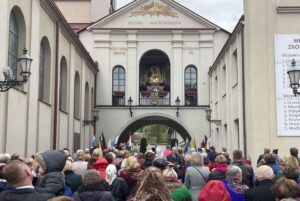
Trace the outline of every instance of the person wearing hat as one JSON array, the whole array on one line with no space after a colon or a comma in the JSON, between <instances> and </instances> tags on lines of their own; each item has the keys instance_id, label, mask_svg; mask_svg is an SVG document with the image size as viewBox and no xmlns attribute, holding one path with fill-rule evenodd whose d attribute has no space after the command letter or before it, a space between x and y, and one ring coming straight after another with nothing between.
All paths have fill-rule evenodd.
<instances>
[{"instance_id":1,"label":"person wearing hat","mask_svg":"<svg viewBox=\"0 0 300 201\"><path fill-rule=\"evenodd\" d=\"M61 173L65 165L66 161L66 156L64 151L60 150L50 150L42 153L39 153L35 155L35 161L38 165L39 166L38 171L38 175L41 175L40 176L35 187L35 189L39 192L45 192L54 194L56 196L63 195L64 193L65 187L65 183L63 174Z\"/></svg>"}]
</instances>

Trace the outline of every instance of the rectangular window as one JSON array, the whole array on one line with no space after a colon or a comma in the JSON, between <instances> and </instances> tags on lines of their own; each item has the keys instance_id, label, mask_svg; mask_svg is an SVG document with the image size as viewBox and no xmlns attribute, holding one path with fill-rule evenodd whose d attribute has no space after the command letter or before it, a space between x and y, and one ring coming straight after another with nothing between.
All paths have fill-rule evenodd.
<instances>
[{"instance_id":1,"label":"rectangular window","mask_svg":"<svg viewBox=\"0 0 300 201\"><path fill-rule=\"evenodd\" d=\"M237 120L234 120L234 132L235 136L234 137L234 141L236 142L236 146L234 146L238 149L240 149L240 141L239 126L239 119L235 119Z\"/></svg>"},{"instance_id":2,"label":"rectangular window","mask_svg":"<svg viewBox=\"0 0 300 201\"><path fill-rule=\"evenodd\" d=\"M231 67L232 75L232 86L234 87L238 82L238 65L237 54L237 50L235 50L232 55Z\"/></svg>"},{"instance_id":3,"label":"rectangular window","mask_svg":"<svg viewBox=\"0 0 300 201\"><path fill-rule=\"evenodd\" d=\"M225 95L226 93L226 65L224 65L222 69L222 94Z\"/></svg>"}]
</instances>

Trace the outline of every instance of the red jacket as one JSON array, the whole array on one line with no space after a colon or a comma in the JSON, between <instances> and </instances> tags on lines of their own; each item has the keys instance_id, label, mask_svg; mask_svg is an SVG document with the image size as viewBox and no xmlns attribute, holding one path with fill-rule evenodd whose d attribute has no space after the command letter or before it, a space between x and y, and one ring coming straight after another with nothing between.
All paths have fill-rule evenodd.
<instances>
[{"instance_id":1,"label":"red jacket","mask_svg":"<svg viewBox=\"0 0 300 201\"><path fill-rule=\"evenodd\" d=\"M103 179L105 179L106 175L106 171L105 173L107 167L109 164L105 158L103 157L101 157L94 163L93 168L93 169L97 170L100 174L100 178Z\"/></svg>"}]
</instances>

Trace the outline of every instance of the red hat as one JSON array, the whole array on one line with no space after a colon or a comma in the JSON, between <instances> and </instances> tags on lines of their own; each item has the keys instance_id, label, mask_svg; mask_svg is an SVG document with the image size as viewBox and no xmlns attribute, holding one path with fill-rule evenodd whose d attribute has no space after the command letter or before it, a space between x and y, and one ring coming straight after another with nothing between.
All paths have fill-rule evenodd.
<instances>
[{"instance_id":1,"label":"red hat","mask_svg":"<svg viewBox=\"0 0 300 201\"><path fill-rule=\"evenodd\" d=\"M198 196L198 201L231 201L230 195L229 194L227 190L222 181L216 180L211 180L213 181L209 181L200 192Z\"/></svg>"}]
</instances>

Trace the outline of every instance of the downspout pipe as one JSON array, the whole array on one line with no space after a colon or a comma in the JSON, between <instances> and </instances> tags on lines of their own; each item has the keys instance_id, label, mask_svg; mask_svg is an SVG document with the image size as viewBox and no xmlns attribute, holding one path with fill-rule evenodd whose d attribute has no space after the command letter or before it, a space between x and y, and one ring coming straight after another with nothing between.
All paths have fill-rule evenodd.
<instances>
[{"instance_id":1,"label":"downspout pipe","mask_svg":"<svg viewBox=\"0 0 300 201\"><path fill-rule=\"evenodd\" d=\"M243 114L243 141L244 149L244 157L248 156L247 155L247 146L246 142L247 137L246 130L246 114L245 97L245 57L244 53L245 49L244 40L244 21L242 21L241 28L241 33L242 55L242 96Z\"/></svg>"},{"instance_id":2,"label":"downspout pipe","mask_svg":"<svg viewBox=\"0 0 300 201\"><path fill-rule=\"evenodd\" d=\"M54 98L54 109L53 128L53 134L52 145L52 149L56 149L57 147L57 135L58 127L57 129L58 119L58 94L59 70L59 21L57 21L56 24L56 38L55 57L55 79Z\"/></svg>"}]
</instances>

